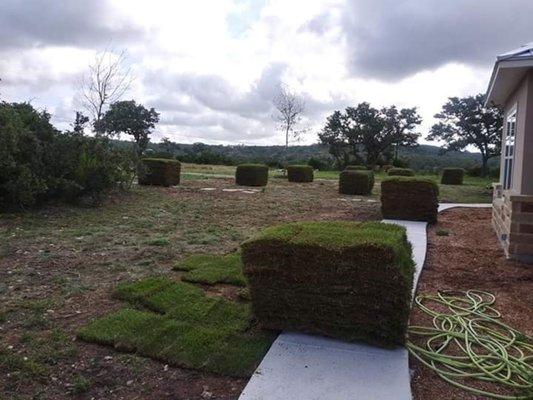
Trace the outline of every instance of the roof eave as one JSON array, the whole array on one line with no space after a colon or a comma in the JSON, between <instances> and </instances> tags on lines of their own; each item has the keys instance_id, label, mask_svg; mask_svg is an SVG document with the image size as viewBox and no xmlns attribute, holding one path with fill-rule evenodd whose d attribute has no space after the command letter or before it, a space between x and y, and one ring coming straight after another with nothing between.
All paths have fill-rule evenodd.
<instances>
[{"instance_id":1,"label":"roof eave","mask_svg":"<svg viewBox=\"0 0 533 400\"><path fill-rule=\"evenodd\" d=\"M494 66L493 70L485 98L485 107L501 105L501 102L496 102L493 95L494 93L494 87L496 82L498 78L498 72L502 69L522 68L526 68L533 67L533 57L522 57L515 59L505 59L497 60Z\"/></svg>"}]
</instances>

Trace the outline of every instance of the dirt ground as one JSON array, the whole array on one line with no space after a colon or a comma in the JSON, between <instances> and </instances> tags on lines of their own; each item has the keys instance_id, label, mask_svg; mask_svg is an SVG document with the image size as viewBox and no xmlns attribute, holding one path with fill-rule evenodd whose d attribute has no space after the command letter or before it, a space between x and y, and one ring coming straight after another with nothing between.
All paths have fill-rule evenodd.
<instances>
[{"instance_id":1,"label":"dirt ground","mask_svg":"<svg viewBox=\"0 0 533 400\"><path fill-rule=\"evenodd\" d=\"M501 312L503 322L521 331L529 336L533 336L533 269L531 265L506 260L491 227L491 209L452 209L439 214L439 222L428 229L428 252L426 262L419 281L417 293L435 293L439 290L461 290L476 289L490 292L496 296L495 308ZM485 399L454 387L441 379L417 360L411 357L410 366L413 371L412 387L415 400L452 399ZM431 320L414 307L410 324L431 326ZM487 385L486 389L499 390ZM447 232L447 236L441 233Z\"/></svg>"},{"instance_id":2,"label":"dirt ground","mask_svg":"<svg viewBox=\"0 0 533 400\"><path fill-rule=\"evenodd\" d=\"M185 180L179 187L167 188L146 187L112 196L103 207L94 209L51 205L35 211L0 216L0 399L237 399L247 380L208 374L167 366L155 361L133 355L119 353L110 348L85 343L75 339L77 330L90 320L122 307L121 303L111 297L112 290L120 282L161 274L179 279L180 272L171 271L173 263L190 253L227 253L235 250L241 242L266 226L280 222L299 220L364 220L380 218L379 203L338 195L335 181L319 181L309 184L290 184L281 180L272 180L266 189L250 193L222 190L235 188L232 179ZM208 294L234 296L234 292L222 285L208 290Z\"/></svg>"}]
</instances>

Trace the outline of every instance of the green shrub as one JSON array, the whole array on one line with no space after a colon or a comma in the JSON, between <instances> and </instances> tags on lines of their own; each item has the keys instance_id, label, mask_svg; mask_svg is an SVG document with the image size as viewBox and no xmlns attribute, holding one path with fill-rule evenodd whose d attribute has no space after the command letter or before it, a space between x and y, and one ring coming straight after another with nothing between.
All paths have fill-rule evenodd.
<instances>
[{"instance_id":1,"label":"green shrub","mask_svg":"<svg viewBox=\"0 0 533 400\"><path fill-rule=\"evenodd\" d=\"M339 178L339 193L343 194L354 195L370 195L372 191L374 184L374 175L372 171L349 170L345 170L340 173Z\"/></svg>"},{"instance_id":2,"label":"green shrub","mask_svg":"<svg viewBox=\"0 0 533 400\"><path fill-rule=\"evenodd\" d=\"M244 186L266 186L268 181L268 166L261 164L239 164L236 169L236 184Z\"/></svg>"},{"instance_id":3,"label":"green shrub","mask_svg":"<svg viewBox=\"0 0 533 400\"><path fill-rule=\"evenodd\" d=\"M180 179L181 163L178 161L173 159L153 158L143 158L141 161L141 167L139 173L139 184L144 185L174 186L180 184Z\"/></svg>"},{"instance_id":4,"label":"green shrub","mask_svg":"<svg viewBox=\"0 0 533 400\"><path fill-rule=\"evenodd\" d=\"M441 184L448 185L462 185L463 183L465 171L461 168L444 168L442 173Z\"/></svg>"},{"instance_id":5,"label":"green shrub","mask_svg":"<svg viewBox=\"0 0 533 400\"><path fill-rule=\"evenodd\" d=\"M389 164L385 164L387 165L383 165L381 168L382 171L387 172L391 169L395 167L394 166Z\"/></svg>"},{"instance_id":6,"label":"green shrub","mask_svg":"<svg viewBox=\"0 0 533 400\"><path fill-rule=\"evenodd\" d=\"M368 170L366 166L362 165L347 165L345 169L345 170L350 171L366 171Z\"/></svg>"},{"instance_id":7,"label":"green shrub","mask_svg":"<svg viewBox=\"0 0 533 400\"><path fill-rule=\"evenodd\" d=\"M31 207L51 198L57 198L72 202L76 202L83 197L90 198L94 204L101 202L104 194L110 189L128 186L132 181L135 171L135 158L128 151L117 148L107 139L88 137L76 132L61 133L50 124L50 115L44 111L37 111L28 103L4 103L0 104L0 210Z\"/></svg>"},{"instance_id":8,"label":"green shrub","mask_svg":"<svg viewBox=\"0 0 533 400\"><path fill-rule=\"evenodd\" d=\"M407 240L405 229L396 225L373 222L363 223L337 221L333 222L298 222L268 228L257 237L242 244L244 272L249 283L254 314L266 328L300 331L308 333L324 335L351 341L360 340L386 346L404 343L409 313L414 266L411 257L411 248Z\"/></svg>"},{"instance_id":9,"label":"green shrub","mask_svg":"<svg viewBox=\"0 0 533 400\"><path fill-rule=\"evenodd\" d=\"M437 221L438 205L438 197L439 191L438 186L435 182L430 180L407 177L394 177L385 179L381 184L381 204L383 217L393 219L423 221L433 223Z\"/></svg>"},{"instance_id":10,"label":"green shrub","mask_svg":"<svg viewBox=\"0 0 533 400\"><path fill-rule=\"evenodd\" d=\"M397 168L393 167L388 170L388 175L391 176L413 176L415 175L413 170L408 168Z\"/></svg>"},{"instance_id":11,"label":"green shrub","mask_svg":"<svg viewBox=\"0 0 533 400\"><path fill-rule=\"evenodd\" d=\"M308 165L290 165L285 169L287 169L288 181L291 182L312 182L314 177L314 172L312 167Z\"/></svg>"}]
</instances>

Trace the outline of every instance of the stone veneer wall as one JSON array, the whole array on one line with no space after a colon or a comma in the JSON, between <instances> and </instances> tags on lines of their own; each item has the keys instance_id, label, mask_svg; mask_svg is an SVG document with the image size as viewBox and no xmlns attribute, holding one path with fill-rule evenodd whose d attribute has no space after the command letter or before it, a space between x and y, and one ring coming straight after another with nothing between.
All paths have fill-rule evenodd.
<instances>
[{"instance_id":1,"label":"stone veneer wall","mask_svg":"<svg viewBox=\"0 0 533 400\"><path fill-rule=\"evenodd\" d=\"M523 195L514 195L502 190L501 184L495 184L494 187L492 222L498 237L507 257L527 262L533 262L533 196Z\"/></svg>"}]
</instances>

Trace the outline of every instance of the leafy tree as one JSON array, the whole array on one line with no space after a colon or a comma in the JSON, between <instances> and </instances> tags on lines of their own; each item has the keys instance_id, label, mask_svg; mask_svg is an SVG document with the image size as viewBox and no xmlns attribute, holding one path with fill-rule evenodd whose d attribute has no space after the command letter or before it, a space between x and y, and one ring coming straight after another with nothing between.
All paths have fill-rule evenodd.
<instances>
[{"instance_id":1,"label":"leafy tree","mask_svg":"<svg viewBox=\"0 0 533 400\"><path fill-rule=\"evenodd\" d=\"M89 121L89 117L85 116L82 112L76 111L75 121L72 125L73 129L74 132L83 134L85 127Z\"/></svg>"},{"instance_id":2,"label":"leafy tree","mask_svg":"<svg viewBox=\"0 0 533 400\"><path fill-rule=\"evenodd\" d=\"M417 141L420 136L420 133L413 132L422 121L415 107L398 110L395 105L390 107L382 109L382 113L385 119L386 126L394 137L394 155L393 157L394 161L398 161L398 153L400 147L413 147L417 145Z\"/></svg>"},{"instance_id":3,"label":"leafy tree","mask_svg":"<svg viewBox=\"0 0 533 400\"><path fill-rule=\"evenodd\" d=\"M481 152L482 172L484 177L488 171L488 159L500 155L501 150L503 115L499 109L485 107L485 98L483 94L461 98L452 96L443 106L441 112L434 116L441 121L432 126L430 133L427 137L428 140L442 140L447 144L443 151L461 151L470 146L476 147Z\"/></svg>"},{"instance_id":4,"label":"leafy tree","mask_svg":"<svg viewBox=\"0 0 533 400\"><path fill-rule=\"evenodd\" d=\"M154 108L147 109L142 104L138 104L133 100L128 101L121 101L111 104L109 110L105 113L100 122L99 127L102 132L106 132L108 135L113 136L123 133L133 136L135 142L137 147L137 151L139 155L146 149L149 142L149 136L152 130L159 121L159 115Z\"/></svg>"},{"instance_id":5,"label":"leafy tree","mask_svg":"<svg viewBox=\"0 0 533 400\"><path fill-rule=\"evenodd\" d=\"M379 110L372 107L364 101L355 107L347 107L345 112L335 111L327 120L325 127L319 135L321 142L330 146L330 152L337 160L340 166L344 166L351 160L364 163L370 167L381 162L389 162L393 153L397 154L397 146L414 146L420 134L414 132L415 127L420 124L421 120L414 108L397 110L395 106Z\"/></svg>"}]
</instances>

